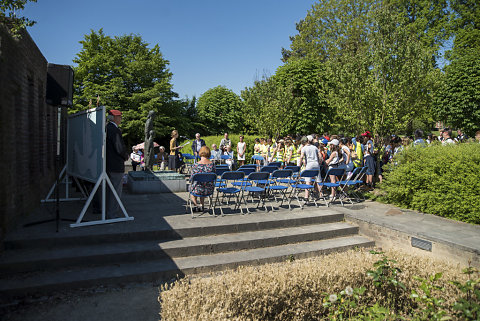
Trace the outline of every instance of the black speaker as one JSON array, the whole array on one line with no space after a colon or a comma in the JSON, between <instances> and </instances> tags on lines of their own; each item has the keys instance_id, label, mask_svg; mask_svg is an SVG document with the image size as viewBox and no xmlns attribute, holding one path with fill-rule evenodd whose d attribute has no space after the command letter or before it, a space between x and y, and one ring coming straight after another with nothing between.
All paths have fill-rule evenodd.
<instances>
[{"instance_id":1,"label":"black speaker","mask_svg":"<svg viewBox=\"0 0 480 321\"><path fill-rule=\"evenodd\" d=\"M68 65L60 65L48 63L47 78L46 101L47 104L55 106L72 107L73 105L73 81L74 73L72 67Z\"/></svg>"}]
</instances>

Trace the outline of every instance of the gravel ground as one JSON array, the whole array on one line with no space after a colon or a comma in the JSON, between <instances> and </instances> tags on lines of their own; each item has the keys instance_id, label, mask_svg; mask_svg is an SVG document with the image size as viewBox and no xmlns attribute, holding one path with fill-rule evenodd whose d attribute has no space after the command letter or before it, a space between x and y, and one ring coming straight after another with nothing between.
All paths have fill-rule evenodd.
<instances>
[{"instance_id":1,"label":"gravel ground","mask_svg":"<svg viewBox=\"0 0 480 321\"><path fill-rule=\"evenodd\" d=\"M107 321L138 320L147 321L159 320L160 305L158 301L159 289L157 285L149 284L130 284L122 287L102 287L64 292L59 292L42 296L30 297L2 302L0 306L0 320L25 321L44 320L53 321L73 321L98 320Z\"/></svg>"}]
</instances>

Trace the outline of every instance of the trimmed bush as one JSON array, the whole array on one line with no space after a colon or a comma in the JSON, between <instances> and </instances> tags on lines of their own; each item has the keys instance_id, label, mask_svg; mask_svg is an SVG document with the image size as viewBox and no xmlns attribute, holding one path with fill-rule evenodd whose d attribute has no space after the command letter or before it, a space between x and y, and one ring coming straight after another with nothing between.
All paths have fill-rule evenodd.
<instances>
[{"instance_id":1,"label":"trimmed bush","mask_svg":"<svg viewBox=\"0 0 480 321\"><path fill-rule=\"evenodd\" d=\"M380 186L382 193L380 200L423 212L474 224L480 224L480 144L470 143L447 146L436 145L425 148L419 147L411 147L395 157L394 164L388 165L384 173L384 181Z\"/></svg>"},{"instance_id":2,"label":"trimmed bush","mask_svg":"<svg viewBox=\"0 0 480 321\"><path fill-rule=\"evenodd\" d=\"M341 304L347 297L344 293L347 288L363 289L355 304L348 307L354 315L365 314L368 308L374 306L385 307L392 303L392 297L385 297L385 292L375 286L375 273L367 272L375 269L383 271L399 269L397 281L402 283L402 288L398 288L394 301L399 308L394 311L390 310L390 315L411 316L424 310L425 305L411 297L412 290L422 293L422 285L416 277L428 278L438 272L442 272L442 276L434 283L439 287L430 294L440 297L444 303L446 312L451 315L455 313L451 308L458 297L462 295L460 290L449 281L454 279L464 283L468 276L462 274L460 268L442 261L409 255L402 252L386 252L389 258L383 260L386 264L377 265L382 256L373 255L364 250L352 250L341 253L336 253L316 258L252 267L242 267L234 271L228 271L213 277L184 278L171 285L162 286L159 299L161 306L161 320L324 320L337 313ZM340 299L334 304L329 304L329 298L334 295Z\"/></svg>"}]
</instances>

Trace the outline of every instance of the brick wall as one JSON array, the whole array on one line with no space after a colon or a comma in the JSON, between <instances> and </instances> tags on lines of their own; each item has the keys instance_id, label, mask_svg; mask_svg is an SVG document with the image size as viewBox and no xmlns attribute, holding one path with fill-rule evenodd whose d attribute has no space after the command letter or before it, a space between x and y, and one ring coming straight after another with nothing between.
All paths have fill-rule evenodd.
<instances>
[{"instance_id":1,"label":"brick wall","mask_svg":"<svg viewBox=\"0 0 480 321\"><path fill-rule=\"evenodd\" d=\"M39 206L41 199L45 197L48 190L55 179L55 166L57 115L57 109L45 103L47 64L46 60L27 32L23 32L20 39L12 38L5 26L0 24L0 146L2 154L2 160L0 164L0 246L6 234L20 217L28 214L34 207Z\"/></svg>"}]
</instances>

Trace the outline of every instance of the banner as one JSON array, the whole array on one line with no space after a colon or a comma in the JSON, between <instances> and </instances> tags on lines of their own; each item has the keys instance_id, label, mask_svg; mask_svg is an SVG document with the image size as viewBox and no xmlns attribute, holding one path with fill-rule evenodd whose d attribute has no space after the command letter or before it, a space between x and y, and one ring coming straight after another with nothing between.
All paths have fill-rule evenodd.
<instances>
[{"instance_id":1,"label":"banner","mask_svg":"<svg viewBox=\"0 0 480 321\"><path fill-rule=\"evenodd\" d=\"M103 106L91 109L74 114L69 116L68 120L67 149L67 171L68 175L92 182L96 183L102 173L103 167L102 147L105 139L105 111Z\"/></svg>"}]
</instances>

